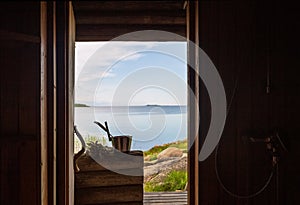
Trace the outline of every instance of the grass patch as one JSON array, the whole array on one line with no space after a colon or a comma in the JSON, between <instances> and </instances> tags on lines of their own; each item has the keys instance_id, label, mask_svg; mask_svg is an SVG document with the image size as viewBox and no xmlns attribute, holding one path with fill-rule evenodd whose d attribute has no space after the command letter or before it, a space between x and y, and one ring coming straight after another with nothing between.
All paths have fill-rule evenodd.
<instances>
[{"instance_id":1,"label":"grass patch","mask_svg":"<svg viewBox=\"0 0 300 205\"><path fill-rule=\"evenodd\" d=\"M147 192L158 192L169 191L184 190L185 187L187 182L187 172L185 171L171 171L163 181L162 183L157 183L149 182L145 183L145 185L144 190Z\"/></svg>"},{"instance_id":2,"label":"grass patch","mask_svg":"<svg viewBox=\"0 0 300 205\"><path fill-rule=\"evenodd\" d=\"M174 143L169 146L171 147L175 147L180 149L187 150L187 140L183 140L185 141L179 141Z\"/></svg>"},{"instance_id":3,"label":"grass patch","mask_svg":"<svg viewBox=\"0 0 300 205\"><path fill-rule=\"evenodd\" d=\"M157 155L155 153L154 155L150 155L150 159L148 160L152 161L157 159Z\"/></svg>"},{"instance_id":4,"label":"grass patch","mask_svg":"<svg viewBox=\"0 0 300 205\"><path fill-rule=\"evenodd\" d=\"M162 151L170 146L169 144L167 144L163 145L155 146L149 150L144 152L145 157L146 156L151 155L157 154L156 155Z\"/></svg>"}]
</instances>

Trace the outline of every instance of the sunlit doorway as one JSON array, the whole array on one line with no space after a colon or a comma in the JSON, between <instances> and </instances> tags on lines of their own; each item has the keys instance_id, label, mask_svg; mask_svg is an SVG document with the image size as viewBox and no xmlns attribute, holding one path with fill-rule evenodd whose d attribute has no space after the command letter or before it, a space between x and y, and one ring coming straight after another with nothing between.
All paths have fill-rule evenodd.
<instances>
[{"instance_id":1,"label":"sunlit doorway","mask_svg":"<svg viewBox=\"0 0 300 205\"><path fill-rule=\"evenodd\" d=\"M91 145L100 149L108 149L112 147L107 131L100 128L95 122L107 124L111 136L128 135L133 136L130 149L143 151L144 159L144 183L145 199L149 193L174 192L186 192L188 178L187 172L187 83L186 42L132 42L76 42L75 69L75 124L87 144L87 150L91 149ZM75 153L81 148L80 142L75 137Z\"/></svg>"}]
</instances>

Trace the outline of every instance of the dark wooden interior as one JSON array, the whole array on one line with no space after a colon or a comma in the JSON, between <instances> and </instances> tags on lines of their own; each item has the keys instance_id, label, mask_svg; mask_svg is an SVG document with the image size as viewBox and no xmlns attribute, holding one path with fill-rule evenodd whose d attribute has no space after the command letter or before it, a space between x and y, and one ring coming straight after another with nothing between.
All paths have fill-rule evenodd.
<instances>
[{"instance_id":1,"label":"dark wooden interior","mask_svg":"<svg viewBox=\"0 0 300 205\"><path fill-rule=\"evenodd\" d=\"M299 204L299 198L296 193L300 191L300 167L298 162L300 154L299 149L300 144L299 131L300 98L299 69L300 39L299 41L300 28L298 7L292 4L267 1L252 2L232 1L216 2L200 1L199 8L199 45L210 57L218 69L223 81L226 91L229 110L225 127L218 151L218 167L222 181L227 188L238 195L247 195L257 192L265 183L271 171L271 161L267 151L265 143L249 143L243 136L254 134L267 137L274 130L280 130L283 139L288 147L288 152L281 150L278 168L268 187L258 196L248 199L238 199L231 196L221 188L215 173L215 153L199 165L199 201L203 204ZM208 119L210 106L203 85L200 91L200 100L202 112L201 119ZM208 121L202 120L200 127L200 141L205 135ZM265 92L268 82L268 72L270 84L270 93Z\"/></svg>"},{"instance_id":2,"label":"dark wooden interior","mask_svg":"<svg viewBox=\"0 0 300 205\"><path fill-rule=\"evenodd\" d=\"M162 30L178 34L182 36L186 36L186 12L184 8L184 0L171 0L167 1L74 1L74 9L76 21L76 41L107 41L126 33L142 30Z\"/></svg>"},{"instance_id":3,"label":"dark wooden interior","mask_svg":"<svg viewBox=\"0 0 300 205\"><path fill-rule=\"evenodd\" d=\"M291 2L253 1L242 2L237 0L221 1L166 1L92 1L56 2L0 2L0 64L1 68L0 81L0 204L6 205L20 204L24 205L47 204L73 204L74 197L73 138L74 41L101 41L110 40L124 33L141 30L164 30L184 36L196 43L207 53L216 66L224 83L229 110L225 128L218 148L217 163L220 177L224 185L233 193L244 196L254 193L262 187L271 171L272 163L264 143L251 143L246 137L255 133L260 136L268 136L274 130L279 130L288 151L279 150L280 159L270 183L263 192L253 198L239 198L231 196L221 186L215 171L215 151L206 161L198 162L198 154L205 137L210 120L210 102L205 88L196 74L189 68L188 80L198 99L201 113L200 133L193 133L194 127L198 126L196 116L189 112L189 135L195 134L200 137L189 153L189 171L190 175L189 194L189 204L194 205L240 205L244 204L253 205L290 205L299 204L300 180L300 149L299 124L300 106L299 60L300 50L300 7ZM189 62L197 64L194 56L189 52ZM159 39L166 41L175 39ZM268 83L270 90L267 94Z\"/></svg>"}]
</instances>

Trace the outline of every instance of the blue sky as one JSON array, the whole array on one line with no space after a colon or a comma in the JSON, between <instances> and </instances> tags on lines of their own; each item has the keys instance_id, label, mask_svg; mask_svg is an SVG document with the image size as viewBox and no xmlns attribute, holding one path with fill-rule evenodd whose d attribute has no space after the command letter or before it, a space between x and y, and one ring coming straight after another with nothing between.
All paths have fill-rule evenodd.
<instances>
[{"instance_id":1,"label":"blue sky","mask_svg":"<svg viewBox=\"0 0 300 205\"><path fill-rule=\"evenodd\" d=\"M186 42L111 42L76 42L75 69L75 102L99 106L120 106L153 104L174 105L187 105L187 79L186 56Z\"/></svg>"}]
</instances>

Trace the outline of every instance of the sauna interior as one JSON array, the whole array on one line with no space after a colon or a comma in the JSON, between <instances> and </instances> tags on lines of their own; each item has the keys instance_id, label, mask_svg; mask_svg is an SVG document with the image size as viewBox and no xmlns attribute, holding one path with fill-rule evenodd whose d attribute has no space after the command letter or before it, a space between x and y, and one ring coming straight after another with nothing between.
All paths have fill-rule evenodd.
<instances>
[{"instance_id":1,"label":"sauna interior","mask_svg":"<svg viewBox=\"0 0 300 205\"><path fill-rule=\"evenodd\" d=\"M227 104L226 120L220 141L208 158L199 161L199 155L211 123L212 106L209 93L197 71L205 68L201 67L201 59L193 46L188 47L188 87L193 91L195 98L189 98L188 125L189 138L191 146L188 153L188 205L295 205L300 204L300 162L300 94L300 57L300 20L299 5L293 2L279 1L240 1L236 0L218 1L201 0L197 1L171 0L158 1L68 1L5 1L0 3L0 64L1 68L0 81L0 205L37 205L41 204L74 205L76 199L73 155L74 111L74 57L75 41L108 41L125 33L147 30L156 30L174 33L199 46L209 57L217 69L225 89ZM141 36L127 40L136 41L177 41L163 36ZM196 109L200 109L200 117L194 114ZM123 202L119 204L136 204Z\"/></svg>"}]
</instances>

